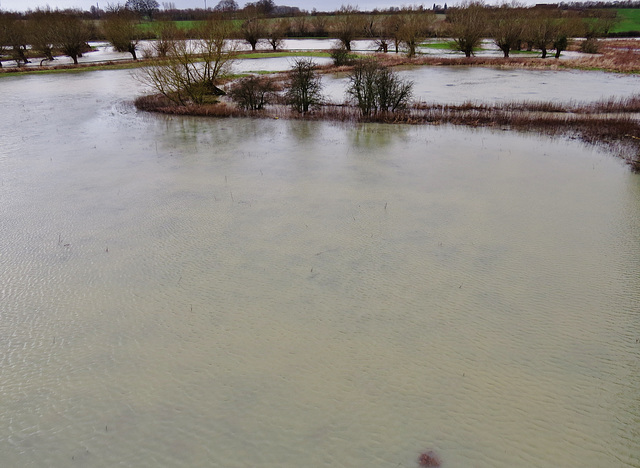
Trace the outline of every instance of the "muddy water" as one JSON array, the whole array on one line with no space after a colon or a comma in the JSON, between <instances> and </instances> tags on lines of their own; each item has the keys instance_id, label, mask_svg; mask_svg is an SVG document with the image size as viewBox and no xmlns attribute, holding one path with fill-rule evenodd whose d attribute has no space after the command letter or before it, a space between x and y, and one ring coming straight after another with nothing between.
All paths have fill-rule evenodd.
<instances>
[{"instance_id":1,"label":"muddy water","mask_svg":"<svg viewBox=\"0 0 640 468\"><path fill-rule=\"evenodd\" d=\"M490 103L498 102L521 101L567 102L571 101L584 102L592 102L613 97L622 98L637 94L640 90L637 76L591 71L508 70L492 68L470 67L418 67L397 72L401 77L414 83L414 99L429 103L450 104L461 104L468 101ZM333 98L344 99L344 91L348 81L345 76L337 75L325 79L325 92Z\"/></svg>"},{"instance_id":2,"label":"muddy water","mask_svg":"<svg viewBox=\"0 0 640 468\"><path fill-rule=\"evenodd\" d=\"M609 154L569 141L465 129L393 126L346 127L312 122L170 118L140 114L124 102L139 92L127 71L2 79L5 112L0 113L0 239L0 452L3 466L106 466L415 467L420 451L435 450L449 467L539 466L640 466L640 407L638 403L640 344L640 179Z\"/></svg>"}]
</instances>

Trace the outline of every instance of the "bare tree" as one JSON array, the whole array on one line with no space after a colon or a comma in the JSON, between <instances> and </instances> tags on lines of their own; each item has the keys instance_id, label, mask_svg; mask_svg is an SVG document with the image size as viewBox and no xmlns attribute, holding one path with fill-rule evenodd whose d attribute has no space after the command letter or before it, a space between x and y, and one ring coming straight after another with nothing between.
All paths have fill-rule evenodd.
<instances>
[{"instance_id":1,"label":"bare tree","mask_svg":"<svg viewBox=\"0 0 640 468\"><path fill-rule=\"evenodd\" d=\"M253 16L246 19L242 24L240 28L240 33L242 37L251 47L253 51L255 51L260 40L265 37L266 33L266 29L263 21L256 16Z\"/></svg>"},{"instance_id":2,"label":"bare tree","mask_svg":"<svg viewBox=\"0 0 640 468\"><path fill-rule=\"evenodd\" d=\"M269 78L252 75L235 82L230 88L229 95L233 101L237 103L240 108L254 111L261 110L274 99L275 91L275 87L273 83Z\"/></svg>"},{"instance_id":3,"label":"bare tree","mask_svg":"<svg viewBox=\"0 0 640 468\"><path fill-rule=\"evenodd\" d=\"M10 42L10 27L11 19L7 14L0 12L0 59L3 57L7 50L7 46ZM2 62L0 61L0 69L2 66Z\"/></svg>"},{"instance_id":4,"label":"bare tree","mask_svg":"<svg viewBox=\"0 0 640 468\"><path fill-rule=\"evenodd\" d=\"M28 43L26 26L24 20L17 18L10 18L6 24L6 43L10 48L9 50L11 58L16 62L17 66L25 65L30 62L27 58L26 54Z\"/></svg>"},{"instance_id":5,"label":"bare tree","mask_svg":"<svg viewBox=\"0 0 640 468\"><path fill-rule=\"evenodd\" d=\"M289 28L289 21L285 19L281 19L276 21L271 22L266 29L267 40L274 52L275 51L282 46L283 40Z\"/></svg>"},{"instance_id":6,"label":"bare tree","mask_svg":"<svg viewBox=\"0 0 640 468\"><path fill-rule=\"evenodd\" d=\"M526 17L522 13L524 7L516 3L502 5L491 13L489 21L489 32L495 43L503 53L505 58L509 57L510 51L516 48L519 42L521 42L523 37Z\"/></svg>"},{"instance_id":7,"label":"bare tree","mask_svg":"<svg viewBox=\"0 0 640 468\"><path fill-rule=\"evenodd\" d=\"M49 10L44 10L38 9L30 15L28 23L28 33L31 43L32 49L43 55L46 60L54 60L53 51L57 44L57 34L59 15Z\"/></svg>"},{"instance_id":8,"label":"bare tree","mask_svg":"<svg viewBox=\"0 0 640 468\"><path fill-rule=\"evenodd\" d=\"M298 112L303 113L307 112L312 108L318 106L322 101L322 85L320 77L315 70L315 65L312 59L306 58L294 60L292 69L289 73L289 78L286 93L286 98L289 105Z\"/></svg>"},{"instance_id":9,"label":"bare tree","mask_svg":"<svg viewBox=\"0 0 640 468\"><path fill-rule=\"evenodd\" d=\"M183 34L179 30L174 21L167 21L160 23L156 30L157 39L153 46L154 49L157 56L162 57L166 57L176 40L183 38Z\"/></svg>"},{"instance_id":10,"label":"bare tree","mask_svg":"<svg viewBox=\"0 0 640 468\"><path fill-rule=\"evenodd\" d=\"M137 56L136 51L140 38L137 15L130 9L119 6L116 6L111 8L106 16L103 24L104 34L115 50L121 52L127 52L131 54L133 59L137 61Z\"/></svg>"},{"instance_id":11,"label":"bare tree","mask_svg":"<svg viewBox=\"0 0 640 468\"><path fill-rule=\"evenodd\" d=\"M388 36L393 41L395 53L398 54L401 41L401 37L400 32L402 25L402 15L395 14L385 17L382 21L382 27L384 34Z\"/></svg>"},{"instance_id":12,"label":"bare tree","mask_svg":"<svg viewBox=\"0 0 640 468\"><path fill-rule=\"evenodd\" d=\"M327 35L328 21L327 16L321 15L313 16L311 21L313 29L314 35L320 37Z\"/></svg>"},{"instance_id":13,"label":"bare tree","mask_svg":"<svg viewBox=\"0 0 640 468\"><path fill-rule=\"evenodd\" d=\"M376 45L378 51L386 53L388 52L391 42L390 34L387 30L384 18L379 15L371 15L366 18L366 21L364 30L366 36L370 37Z\"/></svg>"},{"instance_id":14,"label":"bare tree","mask_svg":"<svg viewBox=\"0 0 640 468\"><path fill-rule=\"evenodd\" d=\"M234 0L220 0L216 6L214 7L214 11L223 12L225 13L237 11L239 7L237 2Z\"/></svg>"},{"instance_id":15,"label":"bare tree","mask_svg":"<svg viewBox=\"0 0 640 468\"><path fill-rule=\"evenodd\" d=\"M359 15L357 9L351 6L345 6L343 5L337 13L338 16L336 17L331 25L331 31L336 38L340 41L342 45L347 51L351 51L351 42L364 32L364 25Z\"/></svg>"},{"instance_id":16,"label":"bare tree","mask_svg":"<svg viewBox=\"0 0 640 468\"><path fill-rule=\"evenodd\" d=\"M207 20L200 29L199 34L199 47L202 52L202 58L204 62L202 73L202 78L206 86L215 86L220 78L228 73L233 61L236 56L236 52L233 46L227 46L227 40L233 35L233 26L229 23L218 17L214 16Z\"/></svg>"},{"instance_id":17,"label":"bare tree","mask_svg":"<svg viewBox=\"0 0 640 468\"><path fill-rule=\"evenodd\" d=\"M417 46L430 34L432 26L436 18L434 12L406 12L402 17L401 25L398 31L398 35L401 41L407 49L407 54L410 58L415 56Z\"/></svg>"},{"instance_id":18,"label":"bare tree","mask_svg":"<svg viewBox=\"0 0 640 468\"><path fill-rule=\"evenodd\" d=\"M347 94L357 105L363 116L369 116L379 113L394 112L407 106L411 98L413 83L399 78L396 73L387 67L381 66L376 60L368 59L360 59L349 76L349 84L347 88Z\"/></svg>"},{"instance_id":19,"label":"bare tree","mask_svg":"<svg viewBox=\"0 0 640 468\"><path fill-rule=\"evenodd\" d=\"M133 11L137 13L142 17L146 17L152 20L153 15L155 11L157 11L160 5L156 0L127 0L125 4L125 8L129 10Z\"/></svg>"},{"instance_id":20,"label":"bare tree","mask_svg":"<svg viewBox=\"0 0 640 468\"><path fill-rule=\"evenodd\" d=\"M562 52L568 48L569 44L569 38L574 37L581 34L582 30L582 21L576 14L567 14L557 20L557 26L553 40L552 46L555 50L555 58L559 58Z\"/></svg>"},{"instance_id":21,"label":"bare tree","mask_svg":"<svg viewBox=\"0 0 640 468\"><path fill-rule=\"evenodd\" d=\"M464 53L466 57L470 57L474 53L474 49L478 47L487 30L487 9L483 3L474 1L469 3L465 3L458 7L447 9L447 19L450 24L450 33L456 45L456 49Z\"/></svg>"},{"instance_id":22,"label":"bare tree","mask_svg":"<svg viewBox=\"0 0 640 468\"><path fill-rule=\"evenodd\" d=\"M87 42L90 36L87 24L82 20L78 14L72 12L62 14L56 23L57 27L57 35L61 50L64 55L68 56L73 60L74 64L78 64L78 59L87 48Z\"/></svg>"},{"instance_id":23,"label":"bare tree","mask_svg":"<svg viewBox=\"0 0 640 468\"><path fill-rule=\"evenodd\" d=\"M308 20L306 15L302 14L294 17L292 24L292 29L294 34L299 37L303 37L308 35L309 33L310 22Z\"/></svg>"},{"instance_id":24,"label":"bare tree","mask_svg":"<svg viewBox=\"0 0 640 468\"><path fill-rule=\"evenodd\" d=\"M147 85L156 92L164 96L175 103L183 105L190 104L202 104L224 93L217 86L218 82L228 71L235 54L233 50L225 48L226 41L231 35L232 31L228 23L217 19L210 19L199 29L198 36L202 38L197 41L177 40L172 42L168 54L164 57L157 57L152 60L152 65L139 70L137 76L139 80Z\"/></svg>"},{"instance_id":25,"label":"bare tree","mask_svg":"<svg viewBox=\"0 0 640 468\"><path fill-rule=\"evenodd\" d=\"M248 7L256 10L259 13L257 14L266 16L271 14L275 8L275 4L274 0L258 0L252 3L248 3L245 5L245 9Z\"/></svg>"},{"instance_id":26,"label":"bare tree","mask_svg":"<svg viewBox=\"0 0 640 468\"><path fill-rule=\"evenodd\" d=\"M545 11L540 11L538 12L534 12L529 21L528 30L529 41L533 47L540 50L542 58L546 58L548 50L553 47L554 38L558 36L558 20Z\"/></svg>"}]
</instances>

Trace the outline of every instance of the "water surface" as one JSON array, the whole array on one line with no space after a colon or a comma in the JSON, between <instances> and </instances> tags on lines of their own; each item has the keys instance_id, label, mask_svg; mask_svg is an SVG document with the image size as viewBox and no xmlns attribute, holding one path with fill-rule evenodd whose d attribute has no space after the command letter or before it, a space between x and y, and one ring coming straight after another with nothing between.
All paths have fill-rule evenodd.
<instances>
[{"instance_id":1,"label":"water surface","mask_svg":"<svg viewBox=\"0 0 640 468\"><path fill-rule=\"evenodd\" d=\"M126 71L1 79L6 112L0 113L3 141L0 152L0 446L3 465L27 467L110 466L415 467L420 451L436 450L449 467L537 466L640 467L640 408L638 404L640 340L640 179L611 155L570 140L446 127L342 126L327 123L245 119L213 120L138 114L128 102L141 88Z\"/></svg>"}]
</instances>

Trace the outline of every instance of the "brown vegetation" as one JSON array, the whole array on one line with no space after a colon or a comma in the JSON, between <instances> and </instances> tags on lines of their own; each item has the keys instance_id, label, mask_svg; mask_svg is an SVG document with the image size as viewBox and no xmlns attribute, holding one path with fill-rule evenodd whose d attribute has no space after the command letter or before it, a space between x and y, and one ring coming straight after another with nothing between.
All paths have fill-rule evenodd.
<instances>
[{"instance_id":1,"label":"brown vegetation","mask_svg":"<svg viewBox=\"0 0 640 468\"><path fill-rule=\"evenodd\" d=\"M429 451L421 454L418 460L420 466L437 468L441 466L442 463L440 457L433 451Z\"/></svg>"},{"instance_id":2,"label":"brown vegetation","mask_svg":"<svg viewBox=\"0 0 640 468\"><path fill-rule=\"evenodd\" d=\"M537 132L549 135L580 139L588 144L603 145L613 150L636 172L640 172L640 121L629 114L640 112L640 96L624 99L603 101L590 104L580 103L558 104L554 103L516 102L492 105L468 103L460 105L447 105L418 103L400 112L383 112L363 114L357 106L345 104L326 104L319 106L312 112L296 112L284 105L274 105L259 111L244 111L240 107L223 102L215 104L178 106L159 96L147 96L136 99L138 109L172 114L225 117L253 117L283 119L323 120L343 122L373 122L391 124L462 125L476 127L487 127L524 132Z\"/></svg>"}]
</instances>

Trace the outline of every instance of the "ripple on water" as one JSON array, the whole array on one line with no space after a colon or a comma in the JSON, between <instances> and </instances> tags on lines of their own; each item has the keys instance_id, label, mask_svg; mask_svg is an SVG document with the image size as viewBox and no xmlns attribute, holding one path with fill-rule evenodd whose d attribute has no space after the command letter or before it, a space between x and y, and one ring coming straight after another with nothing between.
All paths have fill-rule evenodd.
<instances>
[{"instance_id":1,"label":"ripple on water","mask_svg":"<svg viewBox=\"0 0 640 468\"><path fill-rule=\"evenodd\" d=\"M455 129L364 126L355 130L314 122L157 118L84 109L91 117L74 145L37 135L32 147L20 144L25 158L9 157L8 176L15 181L0 207L3 248L0 254L0 397L0 450L8 466L66 465L72 460L95 466L321 466L416 466L419 453L434 449L448 466L634 466L637 449L638 325L637 180L610 158L576 143ZM44 133L66 128L79 117L59 103L61 127L44 125ZM123 83L122 74L112 73L110 87ZM61 82L54 79L41 83L55 92Z\"/></svg>"}]
</instances>

